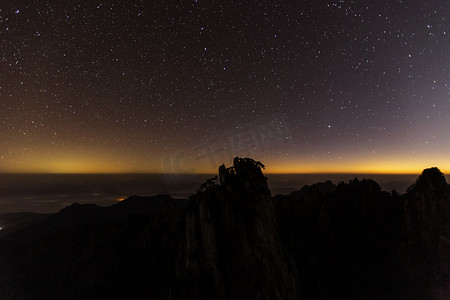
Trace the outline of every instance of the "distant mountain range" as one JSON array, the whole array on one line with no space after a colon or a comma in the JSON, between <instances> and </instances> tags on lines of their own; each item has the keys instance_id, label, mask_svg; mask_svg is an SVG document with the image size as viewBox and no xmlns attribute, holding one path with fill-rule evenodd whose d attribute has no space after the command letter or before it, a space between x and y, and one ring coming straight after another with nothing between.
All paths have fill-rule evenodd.
<instances>
[{"instance_id":1,"label":"distant mountain range","mask_svg":"<svg viewBox=\"0 0 450 300\"><path fill-rule=\"evenodd\" d=\"M262 171L263 165L249 158L235 158L233 167L220 166L218 177L208 179L195 194L186 199L174 199L166 195L151 197L133 196L110 207L74 204L53 215L13 214L1 216L6 223L0 234L0 299L262 299L450 299L450 189L443 174L436 168L426 169L404 195L382 191L375 181L368 179L356 179L336 185L329 181L304 187L288 195L272 196Z\"/></svg>"}]
</instances>

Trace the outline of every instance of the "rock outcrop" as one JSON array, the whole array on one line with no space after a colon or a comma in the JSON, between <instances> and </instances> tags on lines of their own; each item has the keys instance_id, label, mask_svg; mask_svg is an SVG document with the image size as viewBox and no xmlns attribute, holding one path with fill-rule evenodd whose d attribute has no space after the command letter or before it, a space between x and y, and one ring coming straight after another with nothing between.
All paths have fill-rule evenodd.
<instances>
[{"instance_id":1,"label":"rock outcrop","mask_svg":"<svg viewBox=\"0 0 450 300\"><path fill-rule=\"evenodd\" d=\"M188 201L186 212L186 238L183 247L185 251L183 258L182 267L185 274L187 290L183 293L193 299L298 299L296 284L297 279L295 264L285 253L279 235L270 193L266 180L260 169L262 165L250 159L235 158L233 167L227 169L223 164L219 169L219 185L194 195Z\"/></svg>"},{"instance_id":2,"label":"rock outcrop","mask_svg":"<svg viewBox=\"0 0 450 300\"><path fill-rule=\"evenodd\" d=\"M409 287L420 281L423 287L419 292L426 299L429 290L433 290L438 298L445 294L450 296L450 196L449 189L444 176L437 167L425 170L402 198L404 202L404 239L400 247L404 284Z\"/></svg>"}]
</instances>

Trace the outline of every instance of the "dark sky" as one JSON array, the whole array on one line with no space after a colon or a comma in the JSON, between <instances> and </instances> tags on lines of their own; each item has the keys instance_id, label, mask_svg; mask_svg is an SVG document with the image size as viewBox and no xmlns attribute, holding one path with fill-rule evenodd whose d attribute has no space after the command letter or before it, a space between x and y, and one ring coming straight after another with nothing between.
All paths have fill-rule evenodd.
<instances>
[{"instance_id":1,"label":"dark sky","mask_svg":"<svg viewBox=\"0 0 450 300\"><path fill-rule=\"evenodd\" d=\"M0 2L0 172L210 172L223 162L229 164L233 155L250 156L265 163L269 172L420 172L423 167L435 166L450 170L450 1L209 1L203 0L181 1L7 1Z\"/></svg>"}]
</instances>

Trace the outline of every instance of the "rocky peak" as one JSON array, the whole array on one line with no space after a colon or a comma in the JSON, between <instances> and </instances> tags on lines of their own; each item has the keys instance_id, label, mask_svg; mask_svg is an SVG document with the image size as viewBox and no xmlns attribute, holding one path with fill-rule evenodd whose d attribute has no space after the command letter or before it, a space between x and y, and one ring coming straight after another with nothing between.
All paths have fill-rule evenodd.
<instances>
[{"instance_id":1,"label":"rocky peak","mask_svg":"<svg viewBox=\"0 0 450 300\"><path fill-rule=\"evenodd\" d=\"M420 192L424 192L426 189L430 192L434 192L445 193L447 189L447 185L445 177L443 173L437 168L433 167L434 168L429 168L424 170L415 183L407 191Z\"/></svg>"},{"instance_id":2,"label":"rocky peak","mask_svg":"<svg viewBox=\"0 0 450 300\"><path fill-rule=\"evenodd\" d=\"M444 174L437 168L430 168L424 170L417 180L408 190L406 195L408 208L411 212L412 218L418 222L426 222L430 230L432 227L441 227L436 224L440 224L443 219L445 220L447 212L445 211L448 206L449 197L448 188Z\"/></svg>"},{"instance_id":3,"label":"rocky peak","mask_svg":"<svg viewBox=\"0 0 450 300\"><path fill-rule=\"evenodd\" d=\"M244 158L234 157L233 166L226 168L224 164L219 167L219 182L225 189L234 194L244 192L253 192L258 191L266 193L270 195L269 189L267 185L267 178L263 174L261 168L264 169L264 165L260 162L249 158Z\"/></svg>"},{"instance_id":4,"label":"rocky peak","mask_svg":"<svg viewBox=\"0 0 450 300\"><path fill-rule=\"evenodd\" d=\"M437 278L443 276L448 278L448 271L444 272L446 268L442 268L443 265L449 265L450 260L448 248L445 244L449 231L450 233L448 219L450 215L449 208L449 193L447 184L444 176L438 168L430 168L424 170L417 180L408 190L406 195L404 195L405 202L405 225L407 236L407 242L409 246L419 250L420 256L414 258L415 264L419 266L417 269L419 276L422 274L428 274Z\"/></svg>"},{"instance_id":5,"label":"rocky peak","mask_svg":"<svg viewBox=\"0 0 450 300\"><path fill-rule=\"evenodd\" d=\"M248 158L235 157L233 167L226 168L223 164L219 169L219 186L209 189L201 190L190 198L186 210L186 236L181 264L183 285L189 287L182 294L188 298L206 299L297 299L295 266L285 254L279 235L267 181L260 169L265 167L260 163ZM196 282L191 280L197 278Z\"/></svg>"}]
</instances>

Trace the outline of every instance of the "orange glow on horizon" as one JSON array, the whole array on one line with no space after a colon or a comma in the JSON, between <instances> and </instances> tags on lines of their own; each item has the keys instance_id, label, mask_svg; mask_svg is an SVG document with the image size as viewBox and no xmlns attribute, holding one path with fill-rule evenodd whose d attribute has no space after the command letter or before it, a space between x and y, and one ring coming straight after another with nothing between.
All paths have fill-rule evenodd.
<instances>
[{"instance_id":1,"label":"orange glow on horizon","mask_svg":"<svg viewBox=\"0 0 450 300\"><path fill-rule=\"evenodd\" d=\"M98 149L92 149L88 152L78 153L66 149L68 151L55 153L48 152L38 153L24 157L17 156L7 160L0 161L0 173L43 173L66 174L119 174L142 173L165 174L217 174L219 166L223 163L230 167L233 162L216 157L217 166L213 167L208 159L200 160L189 160L183 161L181 171L167 170L162 159L156 158L145 160L141 158L126 158L120 153L95 151ZM450 173L450 158L445 155L414 156L402 155L397 154L390 157L374 156L364 157L360 155L355 155L350 158L340 159L317 157L292 157L288 159L279 158L255 157L255 160L260 160L267 167L263 172L267 174L329 174L336 173L343 174L347 173L354 174L420 174L425 168L437 167L445 174Z\"/></svg>"},{"instance_id":2,"label":"orange glow on horizon","mask_svg":"<svg viewBox=\"0 0 450 300\"><path fill-rule=\"evenodd\" d=\"M266 174L333 174L396 174L420 174L425 168L437 167L445 174L450 173L450 167L446 164L433 164L419 163L403 165L398 163L396 164L358 164L343 166L339 164L334 165L330 164L325 165L321 164L304 163L290 164L279 164L275 163L266 165L266 169L262 171ZM29 173L72 174L116 174L149 173L160 174L167 173L161 168L153 168L149 166L137 169L132 166L115 166L111 164L91 163L86 162L82 164L73 162L59 162L47 163L45 167L38 164L28 165L27 167L10 169L5 167L0 170L3 173ZM195 172L183 174L216 174L218 169L208 168L201 169L195 169ZM179 173L169 173L170 174L181 174Z\"/></svg>"},{"instance_id":3,"label":"orange glow on horizon","mask_svg":"<svg viewBox=\"0 0 450 300\"><path fill-rule=\"evenodd\" d=\"M326 163L309 163L305 164L301 163L281 164L273 168L269 165L266 169L266 173L271 174L299 174L303 173L307 174L316 173L326 173L331 174L335 173L344 174L346 173L351 174L420 174L425 169L433 167L437 167L445 174L450 172L450 163L446 161L439 163L433 161L419 160L414 161L410 160L405 162L391 161L376 161L362 162L334 163L330 162Z\"/></svg>"}]
</instances>

